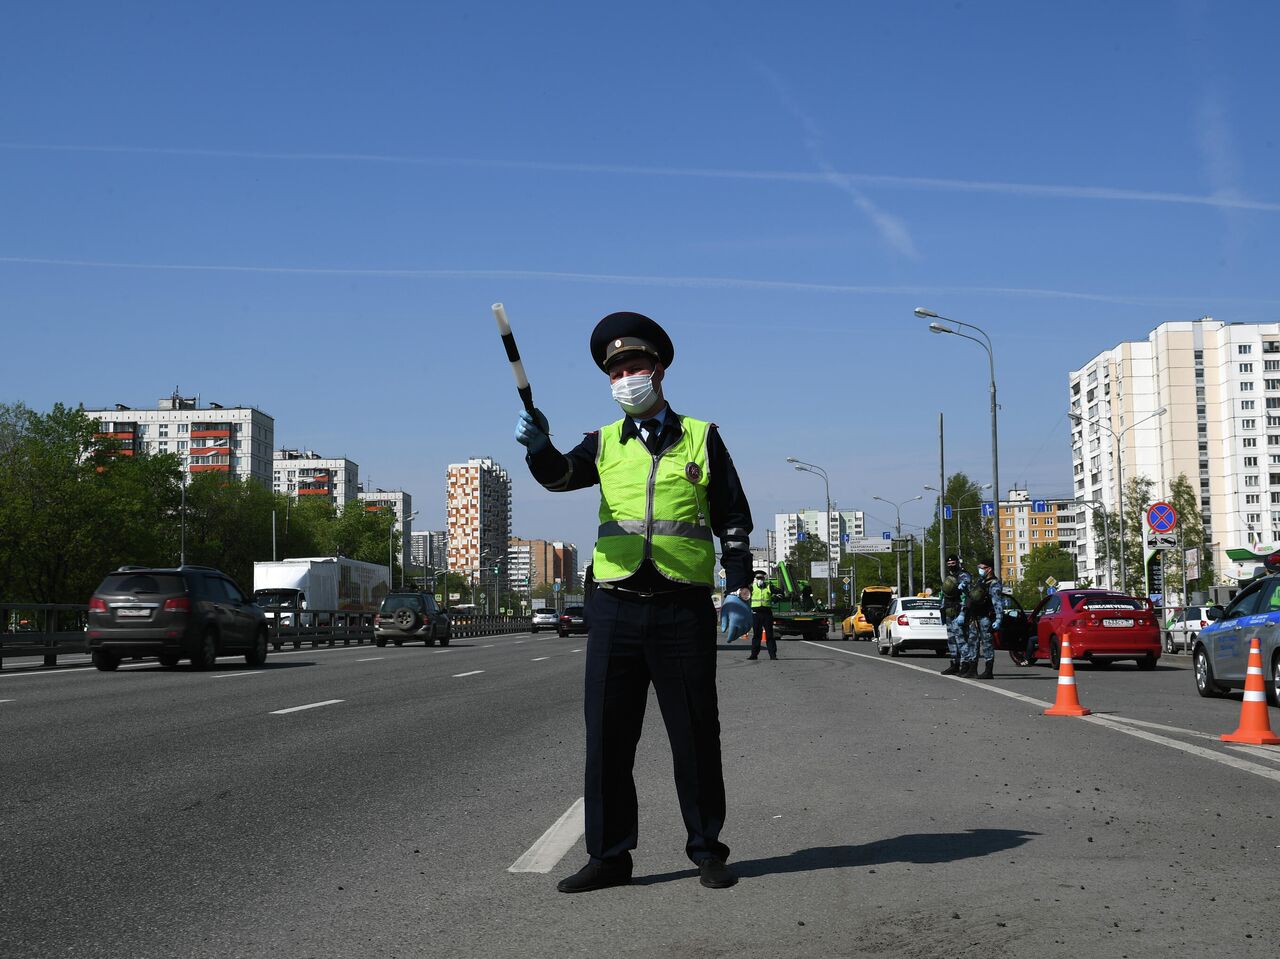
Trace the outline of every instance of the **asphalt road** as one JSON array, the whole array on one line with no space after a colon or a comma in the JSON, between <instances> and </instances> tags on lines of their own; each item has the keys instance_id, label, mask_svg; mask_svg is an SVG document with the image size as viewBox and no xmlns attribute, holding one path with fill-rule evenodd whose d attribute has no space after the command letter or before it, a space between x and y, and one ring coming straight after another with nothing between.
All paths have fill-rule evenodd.
<instances>
[{"instance_id":1,"label":"asphalt road","mask_svg":"<svg viewBox=\"0 0 1280 959\"><path fill-rule=\"evenodd\" d=\"M1227 746L1215 738L1237 726L1241 699L1198 699L1185 656L1165 656L1156 672L1077 666L1079 696L1096 714L1084 720L1041 716L1055 694L1055 675L1046 667L1018 670L1000 653L994 683L940 677L933 656L878 657L867 643L783 643L779 662L747 662L740 644L721 648L719 685L730 815L724 836L742 880L733 890L704 890L686 860L664 729L652 701L636 765L643 820L633 886L573 897L556 893L554 882L586 861L579 841L546 872L509 872L580 797L582 638L526 635L461 641L447 649L356 647L272 653L262 669L228 658L213 672L129 665L110 675L75 666L25 671L9 660L0 676L0 955L7 957L320 957L735 956L1019 957L1272 956L1277 925L1271 893L1280 852L1280 749Z\"/></svg>"}]
</instances>

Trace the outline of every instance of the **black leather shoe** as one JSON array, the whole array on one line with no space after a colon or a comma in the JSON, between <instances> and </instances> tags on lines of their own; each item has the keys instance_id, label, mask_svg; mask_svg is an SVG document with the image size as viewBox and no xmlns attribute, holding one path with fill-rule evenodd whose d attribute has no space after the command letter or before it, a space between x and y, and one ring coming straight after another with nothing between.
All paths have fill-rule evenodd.
<instances>
[{"instance_id":1,"label":"black leather shoe","mask_svg":"<svg viewBox=\"0 0 1280 959\"><path fill-rule=\"evenodd\" d=\"M941 675L957 675L960 671L960 667L958 662L953 660L946 668L941 671Z\"/></svg>"},{"instance_id":2,"label":"black leather shoe","mask_svg":"<svg viewBox=\"0 0 1280 959\"><path fill-rule=\"evenodd\" d=\"M576 873L558 882L557 889L563 893L577 893L630 884L632 873L632 862L628 859L605 862L590 862Z\"/></svg>"},{"instance_id":3,"label":"black leather shoe","mask_svg":"<svg viewBox=\"0 0 1280 959\"><path fill-rule=\"evenodd\" d=\"M738 877L728 868L723 860L716 858L710 858L699 862L700 883L704 886L710 888L729 888L737 883Z\"/></svg>"}]
</instances>

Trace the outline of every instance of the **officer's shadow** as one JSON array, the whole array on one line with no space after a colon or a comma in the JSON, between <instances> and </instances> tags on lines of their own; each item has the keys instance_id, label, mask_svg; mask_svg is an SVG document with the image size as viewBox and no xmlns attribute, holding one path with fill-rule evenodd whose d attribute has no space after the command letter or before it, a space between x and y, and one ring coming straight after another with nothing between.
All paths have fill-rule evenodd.
<instances>
[{"instance_id":1,"label":"officer's shadow","mask_svg":"<svg viewBox=\"0 0 1280 959\"><path fill-rule=\"evenodd\" d=\"M989 855L1018 847L1040 833L1009 829L971 829L961 833L908 834L858 845L812 847L781 856L730 862L731 868L742 878L902 862L923 864L949 862ZM635 877L632 884L645 885L685 879L698 875L694 868L678 871Z\"/></svg>"}]
</instances>

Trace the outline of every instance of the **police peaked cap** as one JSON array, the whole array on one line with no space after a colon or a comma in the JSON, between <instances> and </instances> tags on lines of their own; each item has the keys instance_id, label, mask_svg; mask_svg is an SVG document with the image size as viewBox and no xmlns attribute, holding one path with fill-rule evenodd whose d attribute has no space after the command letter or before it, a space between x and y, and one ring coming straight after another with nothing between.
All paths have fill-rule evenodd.
<instances>
[{"instance_id":1,"label":"police peaked cap","mask_svg":"<svg viewBox=\"0 0 1280 959\"><path fill-rule=\"evenodd\" d=\"M602 371L607 371L608 364L621 355L636 352L646 354L666 368L672 364L674 356L674 347L669 336L658 323L646 316L633 312L614 312L601 319L592 332L590 340L590 349L593 358Z\"/></svg>"}]
</instances>

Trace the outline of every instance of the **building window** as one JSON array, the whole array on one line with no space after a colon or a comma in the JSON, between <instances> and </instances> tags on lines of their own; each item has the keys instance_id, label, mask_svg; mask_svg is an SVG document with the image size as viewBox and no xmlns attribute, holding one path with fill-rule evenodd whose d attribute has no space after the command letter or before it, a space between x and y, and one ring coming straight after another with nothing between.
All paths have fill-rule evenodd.
<instances>
[{"instance_id":1,"label":"building window","mask_svg":"<svg viewBox=\"0 0 1280 959\"><path fill-rule=\"evenodd\" d=\"M1258 467L1258 456L1246 456L1244 459L1244 467Z\"/></svg>"},{"instance_id":2,"label":"building window","mask_svg":"<svg viewBox=\"0 0 1280 959\"><path fill-rule=\"evenodd\" d=\"M178 440L177 443L177 448L179 451L183 451L187 450L188 446L188 442L185 440Z\"/></svg>"},{"instance_id":3,"label":"building window","mask_svg":"<svg viewBox=\"0 0 1280 959\"><path fill-rule=\"evenodd\" d=\"M1253 381L1241 381L1239 385L1241 391L1244 392L1253 391L1254 387Z\"/></svg>"},{"instance_id":4,"label":"building window","mask_svg":"<svg viewBox=\"0 0 1280 959\"><path fill-rule=\"evenodd\" d=\"M1246 502L1246 505L1258 505L1260 502L1260 494L1255 493L1251 494L1246 494L1245 498ZM1274 496L1278 494L1271 494Z\"/></svg>"},{"instance_id":5,"label":"building window","mask_svg":"<svg viewBox=\"0 0 1280 959\"><path fill-rule=\"evenodd\" d=\"M1244 478L1244 485L1247 487L1257 487L1260 485L1259 480L1260 479L1258 475L1246 475Z\"/></svg>"},{"instance_id":6,"label":"building window","mask_svg":"<svg viewBox=\"0 0 1280 959\"><path fill-rule=\"evenodd\" d=\"M1257 448L1257 437L1245 437L1242 441L1242 446L1245 448ZM1201 452L1207 452L1207 444L1201 444Z\"/></svg>"},{"instance_id":7,"label":"building window","mask_svg":"<svg viewBox=\"0 0 1280 959\"><path fill-rule=\"evenodd\" d=\"M178 434L187 434L189 431L189 423L180 423L176 425Z\"/></svg>"},{"instance_id":8,"label":"building window","mask_svg":"<svg viewBox=\"0 0 1280 959\"><path fill-rule=\"evenodd\" d=\"M1255 409L1255 400L1249 399L1251 400L1240 400L1240 407L1242 411L1251 411ZM1206 411L1205 406L1197 406L1197 413L1202 413Z\"/></svg>"},{"instance_id":9,"label":"building window","mask_svg":"<svg viewBox=\"0 0 1280 959\"><path fill-rule=\"evenodd\" d=\"M1248 374L1253 372L1253 364L1249 361L1248 363L1239 363L1239 373L1244 374Z\"/></svg>"},{"instance_id":10,"label":"building window","mask_svg":"<svg viewBox=\"0 0 1280 959\"><path fill-rule=\"evenodd\" d=\"M158 425L158 437L164 438L168 437L168 424L163 423Z\"/></svg>"},{"instance_id":11,"label":"building window","mask_svg":"<svg viewBox=\"0 0 1280 959\"><path fill-rule=\"evenodd\" d=\"M1256 419L1241 419L1241 428L1245 430L1253 430L1257 428L1257 423Z\"/></svg>"},{"instance_id":12,"label":"building window","mask_svg":"<svg viewBox=\"0 0 1280 959\"><path fill-rule=\"evenodd\" d=\"M1252 351L1252 346L1249 344L1240 344L1237 348L1238 355L1250 355Z\"/></svg>"}]
</instances>

